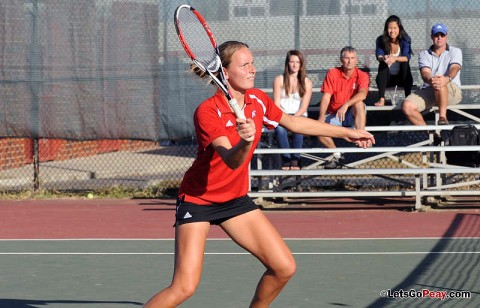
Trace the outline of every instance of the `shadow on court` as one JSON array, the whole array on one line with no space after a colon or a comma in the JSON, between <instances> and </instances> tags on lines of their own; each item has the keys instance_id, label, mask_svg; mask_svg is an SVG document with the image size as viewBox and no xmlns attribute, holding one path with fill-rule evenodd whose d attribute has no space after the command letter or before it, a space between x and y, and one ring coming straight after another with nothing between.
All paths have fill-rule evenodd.
<instances>
[{"instance_id":1,"label":"shadow on court","mask_svg":"<svg viewBox=\"0 0 480 308\"><path fill-rule=\"evenodd\" d=\"M395 286L391 286L390 290L398 290L421 292L423 297L427 291L437 292L442 291L467 291L471 292L471 298L453 298L444 300L434 299L439 293L428 294L426 298L380 298L367 307L372 307L442 307L480 307L480 284L479 265L480 239L467 238L478 236L480 229L480 215L464 214L458 214L445 234L425 257L411 272L405 279ZM457 234L464 234L464 238L452 239ZM461 293L455 296L463 296Z\"/></svg>"},{"instance_id":2,"label":"shadow on court","mask_svg":"<svg viewBox=\"0 0 480 308\"><path fill-rule=\"evenodd\" d=\"M119 305L120 308L123 304L140 306L144 304L138 302L118 301L88 301L66 300L38 300L16 299L0 299L0 308L36 308L40 305L45 306L52 304L65 304L65 307L68 307L68 305L99 305L104 304Z\"/></svg>"}]
</instances>

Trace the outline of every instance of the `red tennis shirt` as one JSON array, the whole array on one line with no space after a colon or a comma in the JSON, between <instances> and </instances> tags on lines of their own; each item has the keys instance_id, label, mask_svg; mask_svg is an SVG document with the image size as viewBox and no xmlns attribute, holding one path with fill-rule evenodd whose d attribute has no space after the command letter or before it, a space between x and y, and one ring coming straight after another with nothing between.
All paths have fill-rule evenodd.
<instances>
[{"instance_id":1,"label":"red tennis shirt","mask_svg":"<svg viewBox=\"0 0 480 308\"><path fill-rule=\"evenodd\" d=\"M340 107L354 95L357 94L360 88L369 89L369 75L357 68L355 68L353 73L348 80L340 67L336 67L329 70L322 85L321 90L322 93L328 93L332 95L331 98L330 103L326 111L331 114L336 112Z\"/></svg>"},{"instance_id":2,"label":"red tennis shirt","mask_svg":"<svg viewBox=\"0 0 480 308\"><path fill-rule=\"evenodd\" d=\"M266 93L258 89L253 88L246 91L245 96L245 105L243 110L246 117L253 119L256 127L255 139L247 158L241 166L234 170L229 168L211 145L212 141L221 136L226 136L234 147L241 139L236 130L236 119L221 91L217 91L215 95L203 102L197 109L194 116L194 122L198 145L197 156L191 167L186 171L179 190L179 196L184 197L185 201L203 205L215 203L221 203L244 196L248 193L249 185L249 164L255 149L261 137L263 124L269 129L273 129L278 125L283 113Z\"/></svg>"}]
</instances>

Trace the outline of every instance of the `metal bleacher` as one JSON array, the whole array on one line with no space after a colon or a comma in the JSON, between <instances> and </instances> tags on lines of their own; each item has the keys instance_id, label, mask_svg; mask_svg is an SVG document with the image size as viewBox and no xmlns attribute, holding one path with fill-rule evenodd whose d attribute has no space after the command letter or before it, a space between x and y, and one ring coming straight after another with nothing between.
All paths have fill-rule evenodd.
<instances>
[{"instance_id":1,"label":"metal bleacher","mask_svg":"<svg viewBox=\"0 0 480 308\"><path fill-rule=\"evenodd\" d=\"M280 198L305 198L312 197L345 198L366 197L370 198L391 197L413 199L412 208L416 210L427 209L431 204L441 205L444 200L460 196L473 197L480 195L480 168L448 165L445 153L449 151L480 151L480 146L450 146L443 142L434 146L433 133L440 134L445 141L453 127L462 123L469 123L480 129L480 119L478 115L480 104L462 104L448 107L448 112L456 115L459 119L451 125L441 125L414 126L403 122L393 122L387 125L367 125L366 130L373 133L377 140L377 144L368 150L353 147L347 143L341 144L335 151L340 152L349 157L342 169L323 169L322 164L331 157L333 150L319 147L318 142L306 142L303 149L277 149L272 131L264 133L264 140L256 150L250 173L251 182L250 196L256 198L260 204L271 204L265 200ZM301 153L303 165L301 170L279 170L278 163L280 153ZM367 114L373 115L380 112L401 112L401 108L396 105L366 106ZM434 107L424 113L434 113L434 124L438 119L438 108ZM464 90L479 90L478 86L465 86ZM318 111L318 107L310 107L308 113Z\"/></svg>"}]
</instances>

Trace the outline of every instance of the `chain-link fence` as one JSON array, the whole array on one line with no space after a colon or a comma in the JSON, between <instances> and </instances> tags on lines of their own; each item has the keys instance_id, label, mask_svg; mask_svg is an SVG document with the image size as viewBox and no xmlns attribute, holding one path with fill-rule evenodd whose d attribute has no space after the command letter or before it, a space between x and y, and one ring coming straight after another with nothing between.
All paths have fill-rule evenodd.
<instances>
[{"instance_id":1,"label":"chain-link fence","mask_svg":"<svg viewBox=\"0 0 480 308\"><path fill-rule=\"evenodd\" d=\"M385 19L392 14L400 16L406 31L411 36L414 55L411 62L415 83L419 86L418 53L431 45L430 27L439 21L449 26L449 44L462 48L464 61L461 75L462 85L480 85L479 38L474 35L480 31L478 20L480 2L473 0L211 0L203 1L153 0L0 0L0 130L0 191L7 191L28 189L89 190L113 186L148 187L154 185L175 186L191 163L196 151L193 133L192 115L196 105L213 93L214 89L193 78L189 71L189 61L177 39L173 23L173 13L178 4L189 3L205 16L219 42L227 40L240 40L249 44L254 54L257 69L256 86L270 91L274 77L282 72L285 54L290 49L301 49L307 57L308 76L313 80L315 92L310 105L317 105L320 99L319 88L328 69L339 64L339 50L349 44L358 50L360 65L370 72L373 87L377 69L374 53L376 37L382 34ZM479 103L477 91L465 91L463 103ZM381 114L381 125L396 120L398 113ZM379 136L377 145L415 137L392 138Z\"/></svg>"}]
</instances>

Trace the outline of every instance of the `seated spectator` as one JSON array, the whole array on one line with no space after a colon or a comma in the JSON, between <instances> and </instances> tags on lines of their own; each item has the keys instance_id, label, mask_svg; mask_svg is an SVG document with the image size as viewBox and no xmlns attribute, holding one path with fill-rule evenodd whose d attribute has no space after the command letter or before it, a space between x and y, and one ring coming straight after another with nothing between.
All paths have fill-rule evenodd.
<instances>
[{"instance_id":1,"label":"seated spectator","mask_svg":"<svg viewBox=\"0 0 480 308\"><path fill-rule=\"evenodd\" d=\"M447 117L447 106L460 103L462 97L460 77L460 72L462 65L462 51L458 48L452 46L447 43L448 37L448 29L446 25L439 23L433 26L431 30L431 38L433 43L430 47L419 54L419 68L424 84L419 90L406 97L402 105L402 111L410 122L415 125L427 125L421 113L422 111L435 105L439 107L439 116L438 125L444 125L449 124Z\"/></svg>"},{"instance_id":2,"label":"seated spectator","mask_svg":"<svg viewBox=\"0 0 480 308\"><path fill-rule=\"evenodd\" d=\"M364 101L367 97L369 86L369 75L356 67L358 59L356 49L350 46L346 46L341 51L340 56L341 66L330 69L327 73L321 89L323 95L320 102L319 121L338 126L351 127L358 129L364 129L366 124L366 111ZM341 168L343 160L343 153L335 152L331 160L324 164L324 168L329 169ZM337 148L332 138L323 136L318 139L326 148Z\"/></svg>"},{"instance_id":3,"label":"seated spectator","mask_svg":"<svg viewBox=\"0 0 480 308\"><path fill-rule=\"evenodd\" d=\"M274 79L273 90L273 98L276 105L284 112L293 116L306 117L308 108L312 94L312 82L307 76L305 59L302 53L297 50L290 50L286 57L283 75L279 75ZM290 147L287 131L283 126L276 126L275 131L278 144L280 148L293 148L298 149L303 147L303 135L298 133L292 133L292 141ZM292 154L288 153L281 154L282 162L282 170L296 170L300 169L300 153Z\"/></svg>"},{"instance_id":4,"label":"seated spectator","mask_svg":"<svg viewBox=\"0 0 480 308\"><path fill-rule=\"evenodd\" d=\"M392 15L386 19L383 35L379 36L376 41L376 57L379 62L378 73L376 79L379 97L379 99L374 106L385 106L385 92L387 87L398 86L404 87L405 97L411 94L413 79L409 62L412 54L411 47L411 39L404 29L399 16Z\"/></svg>"}]
</instances>

